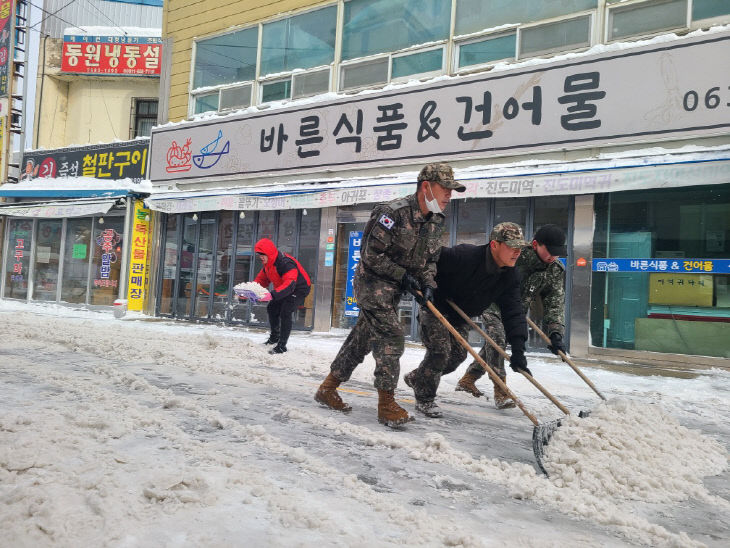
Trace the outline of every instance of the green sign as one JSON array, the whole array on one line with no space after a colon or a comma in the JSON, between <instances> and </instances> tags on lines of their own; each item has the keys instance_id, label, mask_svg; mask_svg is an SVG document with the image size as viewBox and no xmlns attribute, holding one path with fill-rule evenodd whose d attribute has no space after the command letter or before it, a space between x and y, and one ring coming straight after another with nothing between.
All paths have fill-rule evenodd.
<instances>
[{"instance_id":1,"label":"green sign","mask_svg":"<svg viewBox=\"0 0 730 548\"><path fill-rule=\"evenodd\" d=\"M87 256L87 244L73 244L72 259L85 259Z\"/></svg>"}]
</instances>

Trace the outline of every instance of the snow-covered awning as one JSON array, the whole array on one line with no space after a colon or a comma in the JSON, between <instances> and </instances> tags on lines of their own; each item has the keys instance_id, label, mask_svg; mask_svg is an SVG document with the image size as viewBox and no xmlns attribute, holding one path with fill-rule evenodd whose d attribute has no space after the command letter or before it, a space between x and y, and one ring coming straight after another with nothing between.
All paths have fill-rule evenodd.
<instances>
[{"instance_id":1,"label":"snow-covered awning","mask_svg":"<svg viewBox=\"0 0 730 548\"><path fill-rule=\"evenodd\" d=\"M100 200L86 201L78 200L76 201L50 202L16 205L16 204L5 206L0 204L0 215L19 217L60 218L77 217L93 215L102 215L107 213L114 205L117 200Z\"/></svg>"},{"instance_id":2,"label":"snow-covered awning","mask_svg":"<svg viewBox=\"0 0 730 548\"><path fill-rule=\"evenodd\" d=\"M455 195L454 199L485 198L531 197L559 195L572 195L730 183L730 146L710 147L687 146L675 151L655 148L628 152L607 154L595 159L571 162L551 161L520 161L512 164L478 165L455 169L455 177L467 187L466 192ZM144 201L149 208L168 213L225 210L272 210L318 208L380 202L414 193L417 171L374 178L356 177L340 180L316 180L243 187L153 193Z\"/></svg>"}]
</instances>

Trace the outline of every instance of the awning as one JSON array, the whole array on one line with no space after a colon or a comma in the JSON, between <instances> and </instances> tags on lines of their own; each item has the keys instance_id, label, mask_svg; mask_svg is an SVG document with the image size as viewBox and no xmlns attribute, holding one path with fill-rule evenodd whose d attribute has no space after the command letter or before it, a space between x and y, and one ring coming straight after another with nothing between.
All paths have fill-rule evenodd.
<instances>
[{"instance_id":1,"label":"awning","mask_svg":"<svg viewBox=\"0 0 730 548\"><path fill-rule=\"evenodd\" d=\"M130 191L127 189L30 189L21 189L13 188L14 185L5 184L0 187L0 197L27 198L106 198L123 197L128 195Z\"/></svg>"},{"instance_id":2,"label":"awning","mask_svg":"<svg viewBox=\"0 0 730 548\"><path fill-rule=\"evenodd\" d=\"M466 191L452 197L458 199L528 197L587 194L730 183L730 147L724 147L658 154L656 150L638 151L627 157L603 158L569 162L553 161L536 164L519 161L514 164L478 165L455 169L455 177L466 186ZM412 194L415 190L416 172L372 178L351 178L346 180L272 185L267 186L153 193L144 200L150 209L167 213L180 213L223 210L244 211L319 208L381 202Z\"/></svg>"},{"instance_id":3,"label":"awning","mask_svg":"<svg viewBox=\"0 0 730 548\"><path fill-rule=\"evenodd\" d=\"M77 201L49 202L29 204L14 204L6 206L0 205L0 215L19 217L58 218L76 217L106 214L114 205L117 200L108 200L100 201Z\"/></svg>"}]
</instances>

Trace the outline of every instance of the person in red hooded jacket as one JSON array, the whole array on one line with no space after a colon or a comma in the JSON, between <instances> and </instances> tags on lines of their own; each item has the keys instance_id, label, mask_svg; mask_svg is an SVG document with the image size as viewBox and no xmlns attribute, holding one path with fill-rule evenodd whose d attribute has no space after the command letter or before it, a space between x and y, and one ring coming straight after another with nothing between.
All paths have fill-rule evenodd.
<instances>
[{"instance_id":1,"label":"person in red hooded jacket","mask_svg":"<svg viewBox=\"0 0 730 548\"><path fill-rule=\"evenodd\" d=\"M293 314L298 307L302 305L311 288L311 282L307 273L300 263L293 257L278 250L274 243L269 238L262 238L255 245L254 250L264 265L254 281L266 288L273 283L272 298L267 307L271 333L265 344L272 344L276 345L268 352L272 354L283 353L287 351L286 345L292 328Z\"/></svg>"}]
</instances>

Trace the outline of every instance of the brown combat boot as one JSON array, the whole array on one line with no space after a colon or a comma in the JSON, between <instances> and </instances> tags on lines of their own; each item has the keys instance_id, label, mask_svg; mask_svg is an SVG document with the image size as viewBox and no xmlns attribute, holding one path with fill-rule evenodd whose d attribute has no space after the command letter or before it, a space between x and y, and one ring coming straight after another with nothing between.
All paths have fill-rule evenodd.
<instances>
[{"instance_id":1,"label":"brown combat boot","mask_svg":"<svg viewBox=\"0 0 730 548\"><path fill-rule=\"evenodd\" d=\"M475 397L479 397L484 396L484 393L477 388L475 384L477 377L471 373L467 371L461 379L457 382L456 391L464 391L469 393Z\"/></svg>"},{"instance_id":2,"label":"brown combat boot","mask_svg":"<svg viewBox=\"0 0 730 548\"><path fill-rule=\"evenodd\" d=\"M400 426L408 422L413 420L413 417L409 416L406 410L399 406L394 399L394 393L391 391L378 390L379 401L378 402L378 421L383 424L392 428Z\"/></svg>"},{"instance_id":3,"label":"brown combat boot","mask_svg":"<svg viewBox=\"0 0 730 548\"><path fill-rule=\"evenodd\" d=\"M495 383L494 384L494 399L495 407L500 410L512 408L516 407L515 402L510 398L506 392ZM501 380L506 383L506 377L500 377Z\"/></svg>"},{"instance_id":4,"label":"brown combat boot","mask_svg":"<svg viewBox=\"0 0 730 548\"><path fill-rule=\"evenodd\" d=\"M332 373L329 373L315 394L314 399L318 402L334 410L345 412L349 412L352 408L341 399L336 389L341 383Z\"/></svg>"}]
</instances>

